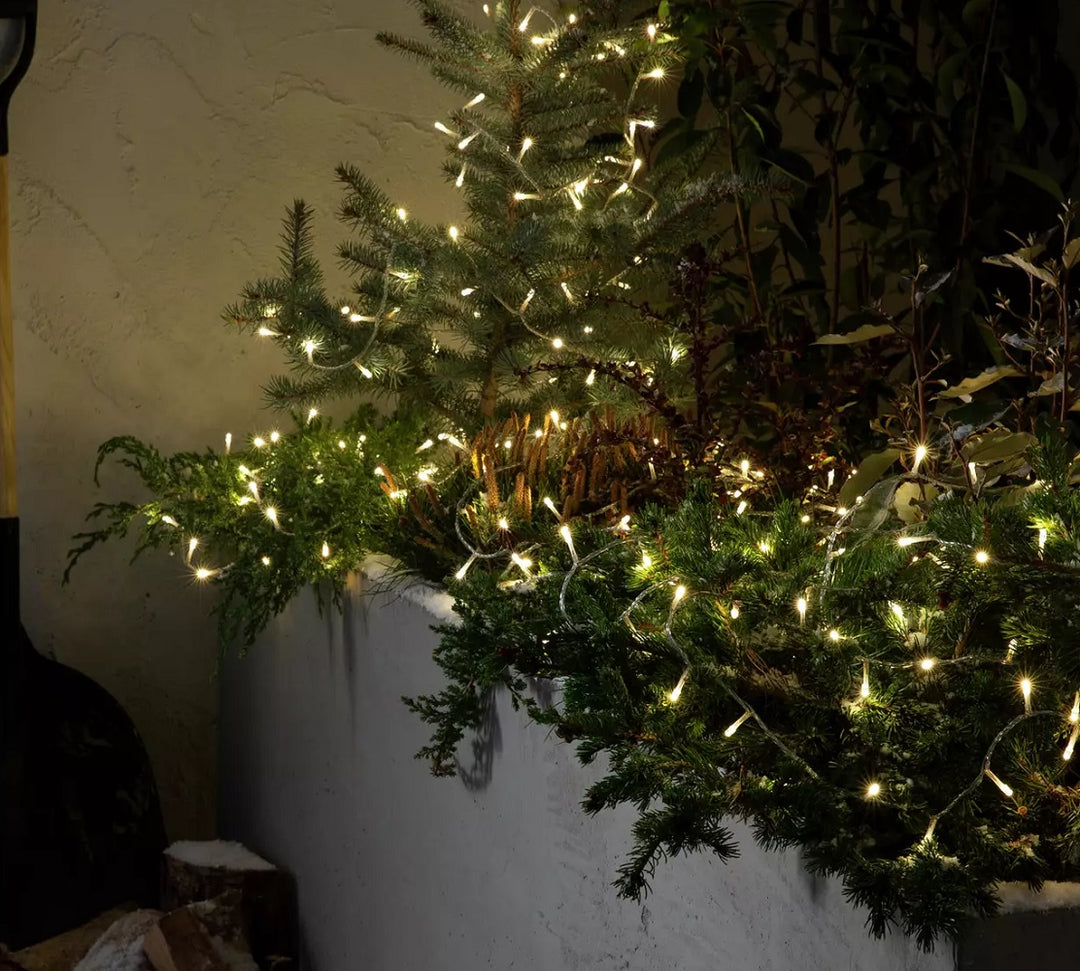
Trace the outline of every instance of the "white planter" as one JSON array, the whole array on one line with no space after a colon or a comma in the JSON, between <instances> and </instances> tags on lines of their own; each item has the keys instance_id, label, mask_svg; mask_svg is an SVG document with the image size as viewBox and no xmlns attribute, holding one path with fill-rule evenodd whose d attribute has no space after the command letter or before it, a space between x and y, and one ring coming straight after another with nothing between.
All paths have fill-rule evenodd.
<instances>
[{"instance_id":1,"label":"white planter","mask_svg":"<svg viewBox=\"0 0 1080 971\"><path fill-rule=\"evenodd\" d=\"M221 835L240 841L297 876L304 971L471 971L475 969L685 971L696 969L795 971L952 971L954 964L951 944L928 956L902 937L873 941L836 884L806 875L794 854L766 854L739 828L742 856L727 866L703 855L659 866L644 906L618 899L610 885L625 850L632 812L586 818L578 806L590 773L578 765L571 750L500 701L474 778L436 779L412 755L427 740L426 729L401 703L399 697L438 690L441 676L431 659L433 610L445 609L445 599L421 588L350 598L343 615L318 616L313 597L306 593L272 626L244 660L228 659L221 677ZM475 763L467 743L460 754L467 769Z\"/></svg>"}]
</instances>

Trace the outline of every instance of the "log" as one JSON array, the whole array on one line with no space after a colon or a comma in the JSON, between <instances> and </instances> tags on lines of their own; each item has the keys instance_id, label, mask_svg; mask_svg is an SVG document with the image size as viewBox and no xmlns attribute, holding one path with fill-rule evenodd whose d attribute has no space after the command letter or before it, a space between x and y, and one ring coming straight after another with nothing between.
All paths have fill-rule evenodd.
<instances>
[{"instance_id":1,"label":"log","mask_svg":"<svg viewBox=\"0 0 1080 971\"><path fill-rule=\"evenodd\" d=\"M207 930L190 910L182 908L164 916L147 932L143 941L143 949L155 971L229 971L228 965L218 956Z\"/></svg>"},{"instance_id":2,"label":"log","mask_svg":"<svg viewBox=\"0 0 1080 971\"><path fill-rule=\"evenodd\" d=\"M295 883L291 875L258 856L240 844L221 841L196 842L184 841L172 844L165 852L161 894L163 908L170 910L222 896L231 891L238 893L242 927L252 954L260 969L281 971L294 966L297 958L297 915Z\"/></svg>"},{"instance_id":3,"label":"log","mask_svg":"<svg viewBox=\"0 0 1080 971\"><path fill-rule=\"evenodd\" d=\"M87 953L74 967L74 971L152 971L143 953L143 940L145 935L161 916L160 911L146 909L134 911L115 920L93 944Z\"/></svg>"},{"instance_id":4,"label":"log","mask_svg":"<svg viewBox=\"0 0 1080 971\"><path fill-rule=\"evenodd\" d=\"M113 908L102 913L90 921L7 956L8 962L12 961L27 971L70 971L87 953L99 938L119 919L135 908L131 905ZM0 971L8 971L7 966L0 960Z\"/></svg>"}]
</instances>

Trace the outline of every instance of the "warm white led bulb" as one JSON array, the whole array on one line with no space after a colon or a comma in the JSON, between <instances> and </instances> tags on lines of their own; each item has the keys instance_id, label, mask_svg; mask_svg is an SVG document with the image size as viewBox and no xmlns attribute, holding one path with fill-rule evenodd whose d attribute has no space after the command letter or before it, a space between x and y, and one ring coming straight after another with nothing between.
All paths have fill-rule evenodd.
<instances>
[{"instance_id":1,"label":"warm white led bulb","mask_svg":"<svg viewBox=\"0 0 1080 971\"><path fill-rule=\"evenodd\" d=\"M984 550L977 550L974 555L975 562L981 565L985 565L989 560L989 553Z\"/></svg>"},{"instance_id":2,"label":"warm white led bulb","mask_svg":"<svg viewBox=\"0 0 1080 971\"><path fill-rule=\"evenodd\" d=\"M1013 789L992 772L988 767L983 771L987 778L995 784L1006 798L1011 798L1014 793Z\"/></svg>"},{"instance_id":3,"label":"warm white led bulb","mask_svg":"<svg viewBox=\"0 0 1080 971\"><path fill-rule=\"evenodd\" d=\"M276 508L272 506L267 506L264 511L265 516L273 523L277 525L277 512Z\"/></svg>"},{"instance_id":4,"label":"warm white led bulb","mask_svg":"<svg viewBox=\"0 0 1080 971\"><path fill-rule=\"evenodd\" d=\"M875 781L868 784L866 791L867 798L873 799L879 797L881 792L881 784Z\"/></svg>"},{"instance_id":5,"label":"warm white led bulb","mask_svg":"<svg viewBox=\"0 0 1080 971\"><path fill-rule=\"evenodd\" d=\"M725 737L729 738L733 736L741 726L743 724L751 717L751 713L747 710L734 722L727 727L723 733Z\"/></svg>"},{"instance_id":6,"label":"warm white led bulb","mask_svg":"<svg viewBox=\"0 0 1080 971\"><path fill-rule=\"evenodd\" d=\"M913 471L918 469L919 465L925 460L928 454L928 448L923 444L918 444L914 450L913 467Z\"/></svg>"},{"instance_id":7,"label":"warm white led bulb","mask_svg":"<svg viewBox=\"0 0 1080 971\"><path fill-rule=\"evenodd\" d=\"M673 689L668 694L668 700L672 703L678 702L689 674L689 667L682 674L679 680Z\"/></svg>"},{"instance_id":8,"label":"warm white led bulb","mask_svg":"<svg viewBox=\"0 0 1080 971\"><path fill-rule=\"evenodd\" d=\"M739 617L741 612L738 605L732 605L729 612L730 618L733 620L737 620Z\"/></svg>"},{"instance_id":9,"label":"warm white led bulb","mask_svg":"<svg viewBox=\"0 0 1080 971\"><path fill-rule=\"evenodd\" d=\"M323 542L321 549L321 554L322 558L327 559L330 555L330 548L327 542Z\"/></svg>"},{"instance_id":10,"label":"warm white led bulb","mask_svg":"<svg viewBox=\"0 0 1080 971\"><path fill-rule=\"evenodd\" d=\"M929 671L935 666L935 660L929 657L925 657L919 663L919 667L924 671Z\"/></svg>"},{"instance_id":11,"label":"warm white led bulb","mask_svg":"<svg viewBox=\"0 0 1080 971\"><path fill-rule=\"evenodd\" d=\"M803 597L799 597L796 602L796 608L800 618L800 622L804 621L807 608L807 600Z\"/></svg>"},{"instance_id":12,"label":"warm white led bulb","mask_svg":"<svg viewBox=\"0 0 1080 971\"><path fill-rule=\"evenodd\" d=\"M673 595L673 606L677 605L687 595L687 590L685 586L680 584L676 588Z\"/></svg>"}]
</instances>

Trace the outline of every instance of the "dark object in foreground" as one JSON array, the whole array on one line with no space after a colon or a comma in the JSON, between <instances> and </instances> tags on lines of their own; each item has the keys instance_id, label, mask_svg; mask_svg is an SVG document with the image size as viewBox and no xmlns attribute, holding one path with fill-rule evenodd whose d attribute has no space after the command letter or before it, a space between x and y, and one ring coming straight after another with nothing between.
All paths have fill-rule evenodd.
<instances>
[{"instance_id":1,"label":"dark object in foreground","mask_svg":"<svg viewBox=\"0 0 1080 971\"><path fill-rule=\"evenodd\" d=\"M0 832L0 860L3 864L6 899L0 900L0 939L15 951L77 926L116 904L130 900L142 905L156 904L161 851L166 844L157 791L145 749L127 714L107 692L81 673L40 656L23 633L15 643L3 646L7 656L19 655L20 689L16 697L4 699L18 711L19 735L5 734L4 745L19 740L20 773L4 777L2 790L7 818L19 823Z\"/></svg>"}]
</instances>

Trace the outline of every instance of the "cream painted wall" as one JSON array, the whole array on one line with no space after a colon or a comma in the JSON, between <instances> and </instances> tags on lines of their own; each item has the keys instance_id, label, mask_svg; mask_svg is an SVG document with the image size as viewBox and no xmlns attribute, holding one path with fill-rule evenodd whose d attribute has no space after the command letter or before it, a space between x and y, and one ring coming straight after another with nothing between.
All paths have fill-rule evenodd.
<instances>
[{"instance_id":1,"label":"cream painted wall","mask_svg":"<svg viewBox=\"0 0 1080 971\"><path fill-rule=\"evenodd\" d=\"M133 495L131 481L110 470L97 491L90 480L96 446L110 435L134 434L172 450L218 445L227 429L235 434L271 424L261 407L259 384L278 364L274 351L229 332L218 315L244 282L273 269L280 216L293 197L302 196L319 209L322 252L329 258L341 234L332 217L338 199L331 172L338 161L353 161L420 215L439 216L452 201L438 177L438 138L429 126L448 98L420 69L375 46L377 28L419 33L416 15L406 0L185 0L41 0L38 48L28 76L16 94L11 115L11 178L24 623L37 647L93 676L125 705L145 739L156 771L170 836L203 837L213 832L215 813L216 646L208 591L191 588L178 562L152 553L134 570L127 565L130 547L96 551L78 570L70 588L59 587L69 538L94 500Z\"/></svg>"}]
</instances>

